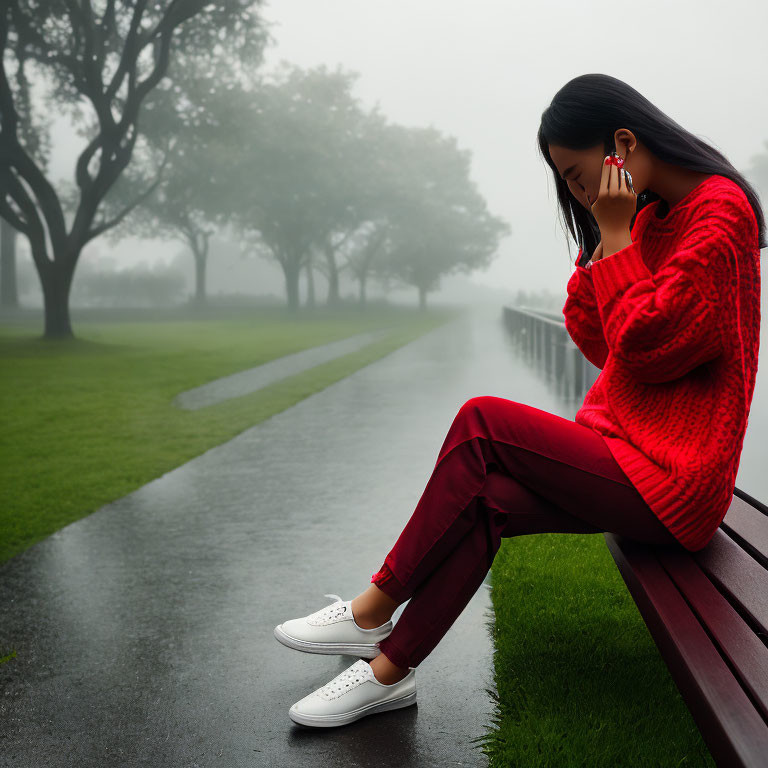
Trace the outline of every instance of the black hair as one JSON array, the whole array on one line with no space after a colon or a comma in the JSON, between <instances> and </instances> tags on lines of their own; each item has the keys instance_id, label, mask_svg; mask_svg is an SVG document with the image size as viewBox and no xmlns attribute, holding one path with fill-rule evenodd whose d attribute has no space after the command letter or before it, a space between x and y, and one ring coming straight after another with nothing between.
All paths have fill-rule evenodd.
<instances>
[{"instance_id":1,"label":"black hair","mask_svg":"<svg viewBox=\"0 0 768 768\"><path fill-rule=\"evenodd\" d=\"M540 151L553 172L560 208L565 225L583 252L584 263L590 258L600 239L599 227L592 214L571 194L566 181L562 179L550 156L548 146L552 144L574 150L588 149L602 142L605 156L616 150L613 134L620 128L627 128L655 155L665 162L696 171L724 176L731 179L741 187L753 209L757 220L759 248L766 248L764 215L757 193L747 180L739 173L722 153L683 128L628 84L610 75L591 73L573 78L556 93L551 103L543 112L537 138ZM630 223L630 229L641 208L661 198L649 189L638 194L637 210Z\"/></svg>"}]
</instances>

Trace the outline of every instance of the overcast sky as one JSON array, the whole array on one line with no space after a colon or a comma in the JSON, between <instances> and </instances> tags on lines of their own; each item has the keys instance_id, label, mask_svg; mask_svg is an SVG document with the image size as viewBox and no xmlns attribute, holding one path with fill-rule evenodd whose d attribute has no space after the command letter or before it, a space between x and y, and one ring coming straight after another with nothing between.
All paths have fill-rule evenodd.
<instances>
[{"instance_id":1,"label":"overcast sky","mask_svg":"<svg viewBox=\"0 0 768 768\"><path fill-rule=\"evenodd\" d=\"M558 290L571 272L567 242L558 220L554 187L535 143L540 116L557 90L571 78L589 72L606 73L626 81L690 131L718 147L740 171L748 170L751 156L765 150L768 64L768 4L762 2L685 0L628 3L561 0L526 4L488 0L410 0L282 0L263 7L276 42L267 50L265 68L271 70L282 58L303 67L339 64L360 74L355 91L364 106L378 105L390 121L409 126L435 126L473 154L472 175L492 212L506 219L513 229L490 268L471 277L483 285ZM72 173L72 143L67 131L58 126L54 171ZM130 263L132 249L124 245L114 251L124 263ZM161 256L177 246L160 245L141 252Z\"/></svg>"}]
</instances>

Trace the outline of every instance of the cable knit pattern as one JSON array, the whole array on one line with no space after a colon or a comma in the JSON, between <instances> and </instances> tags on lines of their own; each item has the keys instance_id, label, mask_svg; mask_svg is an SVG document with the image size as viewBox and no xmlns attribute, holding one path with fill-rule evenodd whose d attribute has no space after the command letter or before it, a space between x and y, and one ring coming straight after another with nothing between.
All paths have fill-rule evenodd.
<instances>
[{"instance_id":1,"label":"cable knit pattern","mask_svg":"<svg viewBox=\"0 0 768 768\"><path fill-rule=\"evenodd\" d=\"M603 369L609 351L603 330L590 269L578 265L576 270L572 275L567 287L568 295L563 311L565 319L565 326L569 334L587 359L597 367ZM578 264L583 252L579 250ZM636 229L632 229L633 238Z\"/></svg>"},{"instance_id":2,"label":"cable knit pattern","mask_svg":"<svg viewBox=\"0 0 768 768\"><path fill-rule=\"evenodd\" d=\"M760 323L760 273L757 219L740 185L721 175L712 175L699 184L660 220L657 215L659 200L647 205L635 216L631 245L584 268L581 250L567 287L568 294L563 311L567 331L586 357L602 370L574 419L601 434L615 459L660 520L684 547L693 552L707 546L731 504L757 372Z\"/></svg>"}]
</instances>

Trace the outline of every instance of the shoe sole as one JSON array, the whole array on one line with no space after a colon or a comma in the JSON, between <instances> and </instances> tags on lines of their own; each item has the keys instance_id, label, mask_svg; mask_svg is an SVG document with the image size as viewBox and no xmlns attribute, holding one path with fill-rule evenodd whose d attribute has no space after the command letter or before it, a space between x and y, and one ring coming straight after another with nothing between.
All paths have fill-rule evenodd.
<instances>
[{"instance_id":1,"label":"shoe sole","mask_svg":"<svg viewBox=\"0 0 768 768\"><path fill-rule=\"evenodd\" d=\"M417 692L413 692L403 697L383 702L373 703L347 713L332 715L309 715L289 710L289 716L294 722L304 725L316 727L334 727L348 724L368 715L380 712L402 708L415 704Z\"/></svg>"},{"instance_id":2,"label":"shoe sole","mask_svg":"<svg viewBox=\"0 0 768 768\"><path fill-rule=\"evenodd\" d=\"M347 655L353 655L371 659L377 657L381 652L378 646L371 644L327 643L322 643L300 640L289 635L281 629L282 625L274 627L274 635L279 642L286 646L303 652L332 655L336 654Z\"/></svg>"}]
</instances>

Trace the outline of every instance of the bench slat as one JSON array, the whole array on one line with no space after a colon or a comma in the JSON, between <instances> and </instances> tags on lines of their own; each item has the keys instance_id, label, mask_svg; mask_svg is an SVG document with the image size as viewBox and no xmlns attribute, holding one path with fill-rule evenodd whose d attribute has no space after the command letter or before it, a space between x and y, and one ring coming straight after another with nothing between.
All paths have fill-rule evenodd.
<instances>
[{"instance_id":1,"label":"bench slat","mask_svg":"<svg viewBox=\"0 0 768 768\"><path fill-rule=\"evenodd\" d=\"M710 751L719 765L763 768L768 750L768 727L712 643L706 632L649 546L606 531L604 537L620 572L654 640Z\"/></svg>"},{"instance_id":2,"label":"bench slat","mask_svg":"<svg viewBox=\"0 0 768 768\"><path fill-rule=\"evenodd\" d=\"M764 568L768 568L768 515L737 496L734 496L728 511L721 525L727 532L732 534L755 558L763 564Z\"/></svg>"},{"instance_id":3,"label":"bench slat","mask_svg":"<svg viewBox=\"0 0 768 768\"><path fill-rule=\"evenodd\" d=\"M725 532L724 524L705 548L691 554L700 567L717 586L719 590L733 602L739 612L753 627L753 632L760 632L768 638L768 571Z\"/></svg>"},{"instance_id":4,"label":"bench slat","mask_svg":"<svg viewBox=\"0 0 768 768\"><path fill-rule=\"evenodd\" d=\"M768 649L750 627L711 581L689 554L656 547L655 553L661 564L673 579L678 588L720 648L720 652L729 660L743 687L747 689L764 719L768 719ZM715 536L728 539L727 535L718 529ZM753 566L763 569L753 561Z\"/></svg>"}]
</instances>

